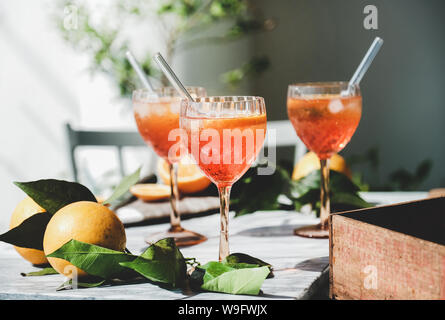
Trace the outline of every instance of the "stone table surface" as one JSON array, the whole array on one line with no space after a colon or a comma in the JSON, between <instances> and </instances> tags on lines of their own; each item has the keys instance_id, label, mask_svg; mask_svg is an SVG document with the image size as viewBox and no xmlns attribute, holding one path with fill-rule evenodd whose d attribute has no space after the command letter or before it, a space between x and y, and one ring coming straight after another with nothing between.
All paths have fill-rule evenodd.
<instances>
[{"instance_id":1,"label":"stone table surface","mask_svg":"<svg viewBox=\"0 0 445 320\"><path fill-rule=\"evenodd\" d=\"M231 252L240 252L249 254L271 263L274 269L274 277L265 281L262 287L263 294L259 296L233 295L207 292L197 293L183 292L179 290L166 290L148 282L74 290L55 291L66 279L60 275L53 275L37 277L22 277L19 273L39 270L20 257L11 245L0 242L0 299L165 299L218 299L307 299L327 279L326 272L328 265L328 239L310 239L293 236L292 230L299 226L313 224L318 221L311 215L300 214L290 211L260 211L255 213L235 218L231 215L229 224ZM195 257L202 263L218 259L219 223L219 214L213 214L183 221L183 227L200 232L208 237L207 241L198 245L180 249L185 257ZM162 231L168 228L168 224L162 224L127 228L127 247L134 253L140 253L147 247L143 239L147 234ZM423 198L427 193L417 193L410 196L404 194L402 201ZM398 202L399 197L385 194L383 203Z\"/></svg>"}]
</instances>

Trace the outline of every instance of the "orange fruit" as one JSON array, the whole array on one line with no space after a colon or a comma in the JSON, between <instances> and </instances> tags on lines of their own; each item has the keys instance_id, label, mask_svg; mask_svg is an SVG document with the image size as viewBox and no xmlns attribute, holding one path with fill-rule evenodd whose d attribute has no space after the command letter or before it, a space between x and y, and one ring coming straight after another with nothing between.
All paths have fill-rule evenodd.
<instances>
[{"instance_id":1,"label":"orange fruit","mask_svg":"<svg viewBox=\"0 0 445 320\"><path fill-rule=\"evenodd\" d=\"M95 196L97 203L102 204L103 204L103 203L106 199L105 197L101 196ZM103 206L111 207L110 206L110 204L108 203Z\"/></svg>"},{"instance_id":2,"label":"orange fruit","mask_svg":"<svg viewBox=\"0 0 445 320\"><path fill-rule=\"evenodd\" d=\"M130 188L130 192L135 196L140 199L148 202L153 201L157 201L169 198L171 194L171 191L169 186L159 184L151 183L145 184L138 184L134 185Z\"/></svg>"},{"instance_id":3,"label":"orange fruit","mask_svg":"<svg viewBox=\"0 0 445 320\"><path fill-rule=\"evenodd\" d=\"M54 214L47 226L44 237L43 245L45 254L48 255L58 249L72 239L118 251L124 251L126 244L126 238L124 226L115 213L107 207L95 202L85 201L79 201L68 205L62 208ZM73 268L77 269L78 277L83 277L87 275L84 271L77 268L64 259L48 257L49 262L56 271L66 276L71 277Z\"/></svg>"},{"instance_id":4,"label":"orange fruit","mask_svg":"<svg viewBox=\"0 0 445 320\"><path fill-rule=\"evenodd\" d=\"M25 220L37 213L46 211L38 205L34 200L29 197L25 197L17 206L13 212L10 222L10 229L14 228L21 224ZM48 262L43 251L35 249L25 248L14 246L15 250L26 260L36 265L44 264L48 263Z\"/></svg>"},{"instance_id":5,"label":"orange fruit","mask_svg":"<svg viewBox=\"0 0 445 320\"><path fill-rule=\"evenodd\" d=\"M211 184L211 181L204 175L196 164L191 161L189 157L184 157L178 164L178 188L181 193L186 194L196 193L205 189ZM164 184L169 185L170 181L169 165L165 160L161 158L158 163L158 173L161 179Z\"/></svg>"},{"instance_id":6,"label":"orange fruit","mask_svg":"<svg viewBox=\"0 0 445 320\"><path fill-rule=\"evenodd\" d=\"M308 152L301 158L295 166L293 171L292 178L293 180L297 180L307 175L311 172L315 170L320 170L320 162L317 156L314 152ZM346 163L345 159L341 156L335 153L331 158L329 162L329 166L330 170L333 170L342 173L351 178L351 172Z\"/></svg>"}]
</instances>

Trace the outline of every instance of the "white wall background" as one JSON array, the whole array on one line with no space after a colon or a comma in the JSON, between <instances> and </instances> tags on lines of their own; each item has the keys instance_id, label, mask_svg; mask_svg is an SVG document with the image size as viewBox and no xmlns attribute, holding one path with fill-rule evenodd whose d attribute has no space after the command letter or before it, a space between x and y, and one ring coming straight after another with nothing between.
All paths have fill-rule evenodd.
<instances>
[{"instance_id":1,"label":"white wall background","mask_svg":"<svg viewBox=\"0 0 445 320\"><path fill-rule=\"evenodd\" d=\"M362 123L344 153L361 153L377 143L381 148L382 176L401 166L411 170L423 159L430 158L434 161L433 171L424 188L444 186L444 105L444 40L443 0L430 0L431 4L418 0L374 1L380 11L380 31L367 31L362 28L363 10L366 1L346 0L339 6L340 1L300 0L281 0L277 1L257 1L267 15L278 19L278 27L275 31L233 44L223 46L207 45L197 50L190 50L176 57L174 67L188 85L205 85L210 94L231 94L219 82L219 73L234 67L252 53L267 53L271 59L272 66L264 75L241 88L236 92L259 94L266 98L269 119L286 119L285 100L287 84L295 81L335 80L348 78L374 36L379 34L385 38L385 45L362 84L365 101ZM0 232L6 228L11 212L24 195L12 182L49 178L71 179L64 128L64 123L68 121L82 127L135 129L129 102L117 98L117 91L109 79L99 74L91 77L87 69L88 57L76 52L63 41L50 15L54 2L49 0L0 1L0 157ZM115 152L96 148L78 154L79 163L98 179L117 165ZM141 46L146 44L163 52L159 34L144 23L144 28L135 23L127 26L136 39L132 44L136 55L143 52ZM148 168L149 148L144 148L127 155L128 172L144 163ZM105 6L107 0L94 0L91 5Z\"/></svg>"},{"instance_id":2,"label":"white wall background","mask_svg":"<svg viewBox=\"0 0 445 320\"><path fill-rule=\"evenodd\" d=\"M63 20L64 12L55 11L55 0L16 0L0 2L0 141L2 145L0 152L0 232L6 228L11 214L17 203L24 197L24 193L13 185L12 181L28 181L46 178L72 179L64 124L68 122L79 128L117 130L136 130L131 108L131 101L119 98L117 89L108 77L98 74L92 76L88 70L89 57L75 50L63 40L53 17L56 12ZM230 94L234 92L224 92L218 74L238 66L239 61L244 61L251 52L249 39L225 47L210 45L201 47L198 60L196 49L175 56L173 66L186 85L202 85L207 87L209 94ZM81 182L91 188L91 183L111 185L120 179L117 173L117 156L115 151L105 148L89 147L77 152L77 162L84 174L80 176ZM145 54L146 50L165 52L161 30L155 19L140 21L127 21L123 35L129 39L132 50L135 55ZM126 171L130 172L143 164L143 172L147 173L150 167L151 152L150 148L127 149L125 155ZM93 22L97 22L107 14L107 0L82 1L94 9ZM247 84L235 92L248 92L251 85ZM107 21L113 21L113 17L108 17ZM215 55L222 58L215 60ZM110 170L114 175L109 176Z\"/></svg>"},{"instance_id":3,"label":"white wall background","mask_svg":"<svg viewBox=\"0 0 445 320\"><path fill-rule=\"evenodd\" d=\"M131 111L131 101L123 101L116 97L116 90L106 77L99 75L91 76L87 70L88 62L87 58L72 49L61 37L55 25L55 21L50 19L51 1L14 0L0 2L0 145L0 232L8 226L10 216L17 203L24 198L24 193L11 183L14 181L28 181L46 178L72 179L64 125L67 121L81 127L96 128L114 128L135 129ZM94 178L100 179L107 172L116 168L117 160L115 150L93 148L81 151L77 155L78 163L84 167L88 167ZM133 151L131 156L127 156L127 172L147 163L149 158L148 148ZM116 175L111 177L110 184L120 178Z\"/></svg>"}]
</instances>

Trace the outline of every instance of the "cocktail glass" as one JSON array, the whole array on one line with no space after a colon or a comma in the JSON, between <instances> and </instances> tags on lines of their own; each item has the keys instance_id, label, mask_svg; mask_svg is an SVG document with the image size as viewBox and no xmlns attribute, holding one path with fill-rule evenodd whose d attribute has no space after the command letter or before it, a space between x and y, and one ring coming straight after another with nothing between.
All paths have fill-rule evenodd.
<instances>
[{"instance_id":1,"label":"cocktail glass","mask_svg":"<svg viewBox=\"0 0 445 320\"><path fill-rule=\"evenodd\" d=\"M321 82L319 83L306 83L289 85L288 90L287 109L289 118L295 129L297 134L309 150L315 152L320 160L321 182L321 195L320 224L302 227L294 230L295 235L314 238L329 238L328 219L330 212L329 189L329 160L332 155L342 150L351 139L360 121L362 108L362 99L358 85L348 87L348 82Z\"/></svg>"},{"instance_id":2,"label":"cocktail glass","mask_svg":"<svg viewBox=\"0 0 445 320\"><path fill-rule=\"evenodd\" d=\"M152 92L146 89L140 89L133 92L133 103L134 115L139 132L145 142L154 149L157 155L165 159L169 166L171 192L170 201L171 205L170 224L170 229L164 232L149 235L145 240L149 243L153 243L160 239L168 237L173 237L178 246L187 246L197 244L207 240L205 236L195 232L187 230L181 227L180 214L178 210L179 193L177 185L177 163L180 159L181 153L179 149L175 152L168 152L176 145L181 145L179 139L177 141L169 139L169 135L174 129L179 130L179 119L181 98L173 87L163 87ZM206 90L201 87L186 87L193 96L206 96Z\"/></svg>"},{"instance_id":3,"label":"cocktail glass","mask_svg":"<svg viewBox=\"0 0 445 320\"><path fill-rule=\"evenodd\" d=\"M217 96L196 98L195 101L182 100L180 123L186 134L183 141L192 157L206 176L218 187L220 199L220 210L221 222L219 252L219 261L224 260L229 254L229 239L228 220L230 193L232 185L247 171L254 161L262 147L265 137L267 120L264 99L260 97L248 96Z\"/></svg>"}]
</instances>

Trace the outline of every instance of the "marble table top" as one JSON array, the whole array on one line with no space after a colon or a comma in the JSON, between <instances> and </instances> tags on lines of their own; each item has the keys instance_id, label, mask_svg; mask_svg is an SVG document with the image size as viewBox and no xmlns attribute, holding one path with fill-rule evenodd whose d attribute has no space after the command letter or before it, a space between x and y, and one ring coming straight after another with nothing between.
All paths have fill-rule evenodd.
<instances>
[{"instance_id":1,"label":"marble table top","mask_svg":"<svg viewBox=\"0 0 445 320\"><path fill-rule=\"evenodd\" d=\"M20 257L11 245L0 242L0 299L166 299L244 299L308 299L323 281L326 286L328 263L328 239L310 239L293 236L293 229L299 226L317 223L317 219L312 215L298 213L291 211L260 211L255 213L235 218L231 215L229 224L231 252L240 252L248 254L271 263L274 269L274 277L265 281L262 287L263 294L259 296L233 295L209 292L192 293L179 290L165 290L149 282L73 290L55 291L66 279L60 275L54 275L35 277L22 277L19 273L39 270ZM180 249L185 257L194 257L203 264L209 261L216 261L218 257L219 225L219 214L213 214L182 221L183 227L199 232L207 236L208 240L198 245ZM169 224L164 223L155 225L133 227L127 228L127 247L134 253L142 252L146 247L144 237L148 234L166 230ZM380 197L370 196L375 200L382 198L382 203L395 202L420 198L426 196L426 193L417 193L410 196L405 194L398 198L395 194L391 197L386 193Z\"/></svg>"}]
</instances>

